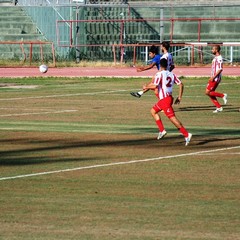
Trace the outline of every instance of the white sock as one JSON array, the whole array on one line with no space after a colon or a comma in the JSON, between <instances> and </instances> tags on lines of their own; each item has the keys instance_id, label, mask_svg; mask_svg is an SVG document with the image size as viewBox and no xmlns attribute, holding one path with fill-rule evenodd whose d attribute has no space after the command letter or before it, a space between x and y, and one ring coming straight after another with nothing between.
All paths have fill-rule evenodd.
<instances>
[{"instance_id":1,"label":"white sock","mask_svg":"<svg viewBox=\"0 0 240 240\"><path fill-rule=\"evenodd\" d=\"M143 95L143 91L139 91L138 93L139 95Z\"/></svg>"}]
</instances>

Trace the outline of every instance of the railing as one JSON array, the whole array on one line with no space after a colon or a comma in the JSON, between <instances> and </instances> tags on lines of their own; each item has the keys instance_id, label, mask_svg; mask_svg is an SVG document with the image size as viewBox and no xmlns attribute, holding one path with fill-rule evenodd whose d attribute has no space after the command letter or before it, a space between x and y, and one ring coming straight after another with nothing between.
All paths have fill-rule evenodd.
<instances>
[{"instance_id":1,"label":"railing","mask_svg":"<svg viewBox=\"0 0 240 240\"><path fill-rule=\"evenodd\" d=\"M185 55L187 59L187 63L193 66L195 63L195 59L199 60L197 62L202 64L207 63L206 60L212 59L212 54L210 53L211 47L215 45L215 43L205 43L193 42L191 43L185 43L171 44L171 52L176 59L176 54L178 54L182 52L185 52L184 56ZM132 48L132 62L133 66L135 66L137 62L138 57L137 54L144 54L144 56L146 64L147 64L148 60L148 48L152 45L150 44L116 44L112 45L113 56L113 60L115 65L117 64L117 53L120 48L119 52L124 53L124 48ZM232 65L234 62L233 53L234 47L240 47L240 43L227 42L225 43L220 43L219 45L223 48L229 48L228 55L228 56L224 55L223 59L225 63ZM123 64L124 57L123 54L120 58L120 63ZM162 45L160 44L155 44L155 46L159 47ZM140 52L136 49L141 48ZM205 63L204 61L205 58Z\"/></svg>"},{"instance_id":2,"label":"railing","mask_svg":"<svg viewBox=\"0 0 240 240\"><path fill-rule=\"evenodd\" d=\"M0 45L6 45L4 46L13 45L19 45L20 50L21 48L22 57L22 61L24 64L27 60L29 61L29 65L31 65L34 59L34 55L36 59L36 55L38 56L37 59L37 61L41 61L41 63L43 63L49 61L49 57L51 54L51 58L52 64L55 68L56 64L55 53L54 46L52 42L32 41L2 41L1 43L0 41ZM46 46L49 45L51 46L51 53L50 55L48 49L46 50L44 50L43 46ZM39 52L38 52L33 48L37 46L39 47Z\"/></svg>"},{"instance_id":3,"label":"railing","mask_svg":"<svg viewBox=\"0 0 240 240\"><path fill-rule=\"evenodd\" d=\"M181 42L184 40L178 39L174 39L174 26L176 22L195 22L199 25L195 34L195 39L191 39L191 41L195 41L200 42L202 41L201 35L204 34L201 32L202 28L202 23L205 22L222 22L226 21L235 22L237 21L239 25L240 23L240 18L165 18L161 19L114 19L92 20L58 20L57 23L57 29L59 29L60 24L64 24L68 23L68 26L70 26L70 31L71 47L82 46L84 45L76 43L74 44L72 41L73 37L74 39L73 32L74 34L73 24L86 23L118 23L120 31L119 32L119 44L123 44L124 34L128 35L126 34L128 33L124 32L124 28L126 24L133 23L139 23L148 22L149 24L154 23L159 23L161 22L170 23L170 32L168 36L169 36L170 43L177 42ZM58 32L58 45L62 47L69 47L70 45L61 44L61 36L59 30ZM149 39L144 39L145 42L151 42L151 40ZM212 41L216 41L220 42L220 40L213 39ZM103 44L99 44L99 46L101 45ZM81 32L84 32L84 28L83 31Z\"/></svg>"}]
</instances>

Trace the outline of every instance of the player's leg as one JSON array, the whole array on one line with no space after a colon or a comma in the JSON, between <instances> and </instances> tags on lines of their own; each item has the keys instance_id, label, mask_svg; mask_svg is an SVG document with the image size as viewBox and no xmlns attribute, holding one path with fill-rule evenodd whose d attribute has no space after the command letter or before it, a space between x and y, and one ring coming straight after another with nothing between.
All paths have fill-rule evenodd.
<instances>
[{"instance_id":1,"label":"player's leg","mask_svg":"<svg viewBox=\"0 0 240 240\"><path fill-rule=\"evenodd\" d=\"M182 124L176 117L177 116L174 116L169 118L172 123L176 126L176 129L177 127L179 131L185 138L185 146L186 146L190 143L192 136L192 134L188 132L184 126Z\"/></svg>"},{"instance_id":2,"label":"player's leg","mask_svg":"<svg viewBox=\"0 0 240 240\"><path fill-rule=\"evenodd\" d=\"M216 110L213 111L213 113L217 113L223 111L223 109L220 103L218 102L217 97L222 97L222 98L226 96L227 97L226 95L219 93L215 92L216 87L217 89L218 83L216 82L209 81L205 91L205 93L208 97L209 96L210 99L215 106L216 106Z\"/></svg>"},{"instance_id":3,"label":"player's leg","mask_svg":"<svg viewBox=\"0 0 240 240\"><path fill-rule=\"evenodd\" d=\"M164 137L167 133L165 129L161 119L158 113L160 110L161 112L161 110L157 104L151 109L150 113L151 111L151 114L155 121L157 126L158 126L159 132L157 139L160 139Z\"/></svg>"},{"instance_id":4,"label":"player's leg","mask_svg":"<svg viewBox=\"0 0 240 240\"><path fill-rule=\"evenodd\" d=\"M225 93L221 93L214 91L212 91L208 94L211 94L209 95L216 98L219 97L217 98L222 98L225 105L227 104L227 94Z\"/></svg>"},{"instance_id":5,"label":"player's leg","mask_svg":"<svg viewBox=\"0 0 240 240\"><path fill-rule=\"evenodd\" d=\"M136 92L130 92L131 95L135 97L139 98L145 93L149 91L149 89L145 90L143 90Z\"/></svg>"},{"instance_id":6,"label":"player's leg","mask_svg":"<svg viewBox=\"0 0 240 240\"><path fill-rule=\"evenodd\" d=\"M175 115L175 113L172 107L172 104L173 100L172 96L170 96L164 99L164 105L163 109L165 114L169 119L176 127L185 138L186 143L185 145L187 146L191 140L192 134L188 132L182 124L177 118Z\"/></svg>"},{"instance_id":7,"label":"player's leg","mask_svg":"<svg viewBox=\"0 0 240 240\"><path fill-rule=\"evenodd\" d=\"M135 97L139 98L144 94L150 90L148 89L146 90L141 90L137 92L130 92L131 95ZM158 90L157 87L154 91L156 96L159 97L157 96L158 94ZM153 78L152 81L150 82L151 84L154 80Z\"/></svg>"}]
</instances>

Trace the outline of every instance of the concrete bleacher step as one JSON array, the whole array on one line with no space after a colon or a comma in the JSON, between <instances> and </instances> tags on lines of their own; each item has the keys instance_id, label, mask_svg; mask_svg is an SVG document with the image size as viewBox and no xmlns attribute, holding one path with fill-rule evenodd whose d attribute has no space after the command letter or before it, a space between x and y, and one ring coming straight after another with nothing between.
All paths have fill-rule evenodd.
<instances>
[{"instance_id":1,"label":"concrete bleacher step","mask_svg":"<svg viewBox=\"0 0 240 240\"><path fill-rule=\"evenodd\" d=\"M25 15L19 16L10 15L4 16L0 15L0 22L14 21L19 22L28 22L32 20L27 16L26 15L24 16Z\"/></svg>"},{"instance_id":2,"label":"concrete bleacher step","mask_svg":"<svg viewBox=\"0 0 240 240\"><path fill-rule=\"evenodd\" d=\"M27 22L19 22L10 21L6 22L0 22L0 25L1 33L5 30L3 29L8 29L10 34L11 32L12 34L12 29L14 29L19 33L37 33L37 28L35 24Z\"/></svg>"},{"instance_id":3,"label":"concrete bleacher step","mask_svg":"<svg viewBox=\"0 0 240 240\"><path fill-rule=\"evenodd\" d=\"M226 41L232 42L239 38L239 33L223 34L220 35L219 32L213 32L209 33L202 33L201 36L201 42L212 42L216 41L223 42L223 41L228 42ZM185 33L175 33L173 36L173 41L176 42L197 42L198 40L198 34L196 33L197 34L191 33L193 34Z\"/></svg>"},{"instance_id":4,"label":"concrete bleacher step","mask_svg":"<svg viewBox=\"0 0 240 240\"><path fill-rule=\"evenodd\" d=\"M40 34L37 28L36 24L33 23L31 18L23 11L21 7L15 6L4 6L0 8L0 31L1 33L0 38L0 42L13 42L32 41L30 42L44 41L46 40L44 36ZM22 50L20 44L0 44L0 58L12 58L21 59L23 56ZM33 45L33 54L34 54L40 51L39 45ZM27 56L29 53L29 49L30 45L24 44L24 51ZM51 50L49 47L48 51L51 52Z\"/></svg>"},{"instance_id":5,"label":"concrete bleacher step","mask_svg":"<svg viewBox=\"0 0 240 240\"><path fill-rule=\"evenodd\" d=\"M6 34L4 35L0 35L0 41L34 41L45 40L43 35L39 34Z\"/></svg>"},{"instance_id":6,"label":"concrete bleacher step","mask_svg":"<svg viewBox=\"0 0 240 240\"><path fill-rule=\"evenodd\" d=\"M25 17L25 13L22 11L1 11L0 9L0 16L3 17L9 17L10 14L11 16L14 12L17 13L19 17ZM1 6L0 8L1 10Z\"/></svg>"}]
</instances>

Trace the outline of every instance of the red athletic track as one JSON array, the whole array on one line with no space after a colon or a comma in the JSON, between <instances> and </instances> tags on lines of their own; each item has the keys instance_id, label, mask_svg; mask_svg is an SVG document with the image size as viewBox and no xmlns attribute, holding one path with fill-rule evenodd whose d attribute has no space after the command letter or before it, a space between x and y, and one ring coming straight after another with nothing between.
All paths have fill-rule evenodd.
<instances>
[{"instance_id":1,"label":"red athletic track","mask_svg":"<svg viewBox=\"0 0 240 240\"><path fill-rule=\"evenodd\" d=\"M135 67L127 67L129 68L123 67L69 67L67 68L49 68L48 72L44 74L40 73L38 68L0 68L0 77L45 77L49 76L60 77L151 77L156 73L156 68L147 71L141 72L137 72ZM178 76L210 76L211 67L178 67L178 66L174 69L174 73ZM224 76L240 76L240 67L225 67L223 73Z\"/></svg>"}]
</instances>

